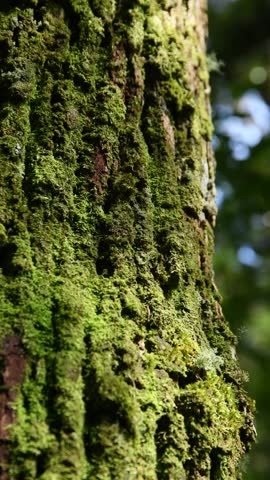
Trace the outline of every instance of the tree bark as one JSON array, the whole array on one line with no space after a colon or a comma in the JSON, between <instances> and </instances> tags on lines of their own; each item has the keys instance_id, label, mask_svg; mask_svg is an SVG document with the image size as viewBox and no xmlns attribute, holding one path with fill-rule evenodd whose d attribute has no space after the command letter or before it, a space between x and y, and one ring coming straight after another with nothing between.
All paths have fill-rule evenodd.
<instances>
[{"instance_id":1,"label":"tree bark","mask_svg":"<svg viewBox=\"0 0 270 480\"><path fill-rule=\"evenodd\" d=\"M2 387L0 395L1 425L0 440L1 480L111 480L240 479L239 460L253 439L252 406L242 387L244 377L235 359L235 339L223 318L212 272L214 205L214 164L210 142L212 127L209 111L209 84L205 49L206 13L205 0L12 0L1 0L1 66L1 293L1 341Z\"/></svg>"}]
</instances>

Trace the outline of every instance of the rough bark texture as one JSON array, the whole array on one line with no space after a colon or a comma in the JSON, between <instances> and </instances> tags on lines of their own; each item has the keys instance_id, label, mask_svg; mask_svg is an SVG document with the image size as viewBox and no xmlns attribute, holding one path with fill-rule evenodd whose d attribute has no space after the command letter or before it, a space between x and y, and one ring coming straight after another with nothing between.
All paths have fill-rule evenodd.
<instances>
[{"instance_id":1,"label":"rough bark texture","mask_svg":"<svg viewBox=\"0 0 270 480\"><path fill-rule=\"evenodd\" d=\"M208 105L209 90L204 41L206 17L204 0L24 0L1 0L0 12L1 92L1 296L1 356L3 371L0 404L2 415L0 441L1 480L111 480L176 480L191 479L231 480L239 478L239 461L253 437L251 408L242 388L243 376L234 358L234 339L222 315L212 273L214 206L214 167L210 144L212 129Z\"/></svg>"}]
</instances>

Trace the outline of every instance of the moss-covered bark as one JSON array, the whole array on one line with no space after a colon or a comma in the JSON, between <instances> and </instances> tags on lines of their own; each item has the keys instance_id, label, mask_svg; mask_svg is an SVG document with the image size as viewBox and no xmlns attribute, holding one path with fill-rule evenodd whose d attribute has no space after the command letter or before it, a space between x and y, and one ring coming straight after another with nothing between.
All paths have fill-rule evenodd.
<instances>
[{"instance_id":1,"label":"moss-covered bark","mask_svg":"<svg viewBox=\"0 0 270 480\"><path fill-rule=\"evenodd\" d=\"M251 408L242 389L243 376L234 358L234 339L222 315L212 273L214 207L213 164L210 142L212 128L208 108L209 87L204 45L205 15L204 0L12 0L1 0L0 12L1 92L1 269L1 355L3 370L0 404L2 415L0 440L1 480L95 480L237 479L240 456L246 451L253 436Z\"/></svg>"}]
</instances>

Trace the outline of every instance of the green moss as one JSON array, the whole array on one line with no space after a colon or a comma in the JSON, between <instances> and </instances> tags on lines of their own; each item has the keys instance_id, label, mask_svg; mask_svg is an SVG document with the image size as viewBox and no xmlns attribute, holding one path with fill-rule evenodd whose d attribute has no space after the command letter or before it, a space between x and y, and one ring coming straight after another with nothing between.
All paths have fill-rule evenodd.
<instances>
[{"instance_id":1,"label":"green moss","mask_svg":"<svg viewBox=\"0 0 270 480\"><path fill-rule=\"evenodd\" d=\"M144 37L144 28L145 16L143 10L137 7L136 7L130 10L130 14L131 18L130 26L128 29L127 33L130 44L134 49L136 51L137 51L140 55L143 47Z\"/></svg>"},{"instance_id":2,"label":"green moss","mask_svg":"<svg viewBox=\"0 0 270 480\"><path fill-rule=\"evenodd\" d=\"M6 254L1 273L1 311L0 334L3 343L7 334L16 332L22 340L27 365L23 385L17 386L16 421L10 430L10 474L14 480L21 478L49 480L125 479L144 480L198 478L238 478L236 465L252 438L252 410L242 390L242 374L231 353L232 335L222 316L213 283L212 266L213 238L208 185L213 179L213 166L208 144L212 129L207 104L208 73L203 51L192 46L198 43L192 7L176 7L175 2L138 1L122 11L111 2L93 3L93 11L86 0L71 0L64 6L54 3L1 12L2 38L7 50L0 81L3 87L0 162L4 181L1 187L1 246Z\"/></svg>"},{"instance_id":3,"label":"green moss","mask_svg":"<svg viewBox=\"0 0 270 480\"><path fill-rule=\"evenodd\" d=\"M116 9L116 4L115 0L111 1L107 0L105 0L102 2L100 2L96 0L94 0L93 3L93 9L97 16L102 18L106 23L110 23L114 20Z\"/></svg>"}]
</instances>

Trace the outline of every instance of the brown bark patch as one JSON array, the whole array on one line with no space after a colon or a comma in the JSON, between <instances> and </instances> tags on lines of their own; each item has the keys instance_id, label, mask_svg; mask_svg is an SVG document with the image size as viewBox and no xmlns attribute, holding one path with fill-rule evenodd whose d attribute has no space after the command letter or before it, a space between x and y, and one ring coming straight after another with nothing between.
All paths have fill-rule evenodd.
<instances>
[{"instance_id":1,"label":"brown bark patch","mask_svg":"<svg viewBox=\"0 0 270 480\"><path fill-rule=\"evenodd\" d=\"M134 55L134 72L135 84L139 87L143 87L144 85L144 58L137 55Z\"/></svg>"},{"instance_id":2,"label":"brown bark patch","mask_svg":"<svg viewBox=\"0 0 270 480\"><path fill-rule=\"evenodd\" d=\"M0 357L2 368L2 375L0 399L0 467L0 480L8 480L8 448L9 428L16 420L14 408L12 408L12 404L16 399L17 393L16 388L22 383L25 371L26 361L23 354L23 350L21 340L18 335L8 335L4 341L0 353Z\"/></svg>"},{"instance_id":3,"label":"brown bark patch","mask_svg":"<svg viewBox=\"0 0 270 480\"><path fill-rule=\"evenodd\" d=\"M126 61L127 63L125 51L123 44L119 43L115 47L112 54L112 72L111 70L112 79L113 83L119 86L120 88L121 89L125 87L126 83Z\"/></svg>"},{"instance_id":4,"label":"brown bark patch","mask_svg":"<svg viewBox=\"0 0 270 480\"><path fill-rule=\"evenodd\" d=\"M169 148L173 155L175 155L175 141L174 130L169 117L166 113L163 113L162 116L162 122L166 137L166 142Z\"/></svg>"},{"instance_id":5,"label":"brown bark patch","mask_svg":"<svg viewBox=\"0 0 270 480\"><path fill-rule=\"evenodd\" d=\"M92 178L92 179L95 184L97 188L98 193L101 194L103 193L107 182L106 182L108 174L108 169L106 159L104 154L100 151L98 151L95 159L94 168L94 174Z\"/></svg>"},{"instance_id":6,"label":"brown bark patch","mask_svg":"<svg viewBox=\"0 0 270 480\"><path fill-rule=\"evenodd\" d=\"M0 479L3 480L8 480L9 476L8 475L8 464L9 456L7 444L6 444L1 441L0 446Z\"/></svg>"}]
</instances>

